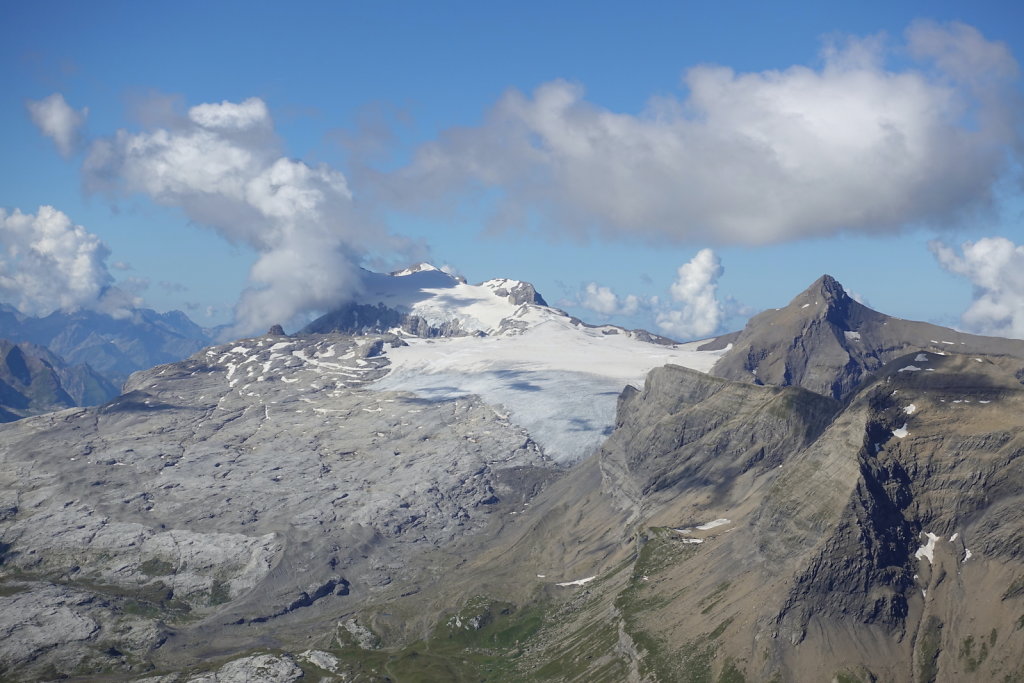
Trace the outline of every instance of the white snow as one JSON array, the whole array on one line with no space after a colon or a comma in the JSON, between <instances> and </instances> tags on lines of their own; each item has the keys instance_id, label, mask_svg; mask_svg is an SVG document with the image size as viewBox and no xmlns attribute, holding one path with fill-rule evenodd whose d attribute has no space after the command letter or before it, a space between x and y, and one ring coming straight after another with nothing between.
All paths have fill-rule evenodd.
<instances>
[{"instance_id":1,"label":"white snow","mask_svg":"<svg viewBox=\"0 0 1024 683\"><path fill-rule=\"evenodd\" d=\"M704 539L694 538L681 538L682 543L687 544L700 544L704 542Z\"/></svg>"},{"instance_id":2,"label":"white snow","mask_svg":"<svg viewBox=\"0 0 1024 683\"><path fill-rule=\"evenodd\" d=\"M917 354L914 360L916 362L927 362L930 360L926 353L920 353L918 354Z\"/></svg>"},{"instance_id":3,"label":"white snow","mask_svg":"<svg viewBox=\"0 0 1024 683\"><path fill-rule=\"evenodd\" d=\"M963 559L963 561L967 561L969 559L973 556L970 550L965 548L965 555Z\"/></svg>"},{"instance_id":4,"label":"white snow","mask_svg":"<svg viewBox=\"0 0 1024 683\"><path fill-rule=\"evenodd\" d=\"M979 358L976 358L974 359L976 362L983 363L983 360Z\"/></svg>"},{"instance_id":5,"label":"white snow","mask_svg":"<svg viewBox=\"0 0 1024 683\"><path fill-rule=\"evenodd\" d=\"M809 307L811 305L808 303L806 303L801 306L801 309Z\"/></svg>"},{"instance_id":6,"label":"white snow","mask_svg":"<svg viewBox=\"0 0 1024 683\"><path fill-rule=\"evenodd\" d=\"M899 369L898 372L916 372L922 369L918 367L913 365L909 365Z\"/></svg>"},{"instance_id":7,"label":"white snow","mask_svg":"<svg viewBox=\"0 0 1024 683\"><path fill-rule=\"evenodd\" d=\"M908 415L912 415L916 412L917 408L915 404L911 404L904 408L904 413Z\"/></svg>"},{"instance_id":8,"label":"white snow","mask_svg":"<svg viewBox=\"0 0 1024 683\"><path fill-rule=\"evenodd\" d=\"M979 403L984 404L988 404L992 402L989 400L980 400Z\"/></svg>"},{"instance_id":9,"label":"white snow","mask_svg":"<svg viewBox=\"0 0 1024 683\"><path fill-rule=\"evenodd\" d=\"M697 525L696 529L701 530L709 530L730 523L730 519L720 518L698 526Z\"/></svg>"},{"instance_id":10,"label":"white snow","mask_svg":"<svg viewBox=\"0 0 1024 683\"><path fill-rule=\"evenodd\" d=\"M956 532L950 537L949 542L956 542L954 541L958 538L959 534L960 533Z\"/></svg>"},{"instance_id":11,"label":"white snow","mask_svg":"<svg viewBox=\"0 0 1024 683\"><path fill-rule=\"evenodd\" d=\"M849 341L860 341L861 337L860 333L855 331L844 331L845 338Z\"/></svg>"},{"instance_id":12,"label":"white snow","mask_svg":"<svg viewBox=\"0 0 1024 683\"><path fill-rule=\"evenodd\" d=\"M250 350L249 348L242 346L236 346L230 350L230 353L234 353L238 354L247 355Z\"/></svg>"},{"instance_id":13,"label":"white snow","mask_svg":"<svg viewBox=\"0 0 1024 683\"><path fill-rule=\"evenodd\" d=\"M954 343L955 342L947 341L941 341L942 344L953 345Z\"/></svg>"},{"instance_id":14,"label":"white snow","mask_svg":"<svg viewBox=\"0 0 1024 683\"><path fill-rule=\"evenodd\" d=\"M893 431L893 435L900 439L905 438L909 434L906 423L902 427Z\"/></svg>"},{"instance_id":15,"label":"white snow","mask_svg":"<svg viewBox=\"0 0 1024 683\"><path fill-rule=\"evenodd\" d=\"M520 319L530 324L521 334L431 339L407 338L408 346L386 350L391 372L369 387L382 390L409 391L430 399L447 400L475 394L491 406L501 406L514 422L526 428L551 458L564 463L574 462L588 455L604 440L614 424L617 398L627 383L639 388L650 369L671 363L706 373L730 347L717 351L696 351L703 342L666 346L641 341L624 333L606 334L600 329L573 325L567 317L541 307L531 307Z\"/></svg>"},{"instance_id":16,"label":"white snow","mask_svg":"<svg viewBox=\"0 0 1024 683\"><path fill-rule=\"evenodd\" d=\"M926 558L931 565L934 561L934 550L936 542L939 540L939 536L929 532L923 532L927 538L927 542L916 551L914 557L917 559Z\"/></svg>"},{"instance_id":17,"label":"white snow","mask_svg":"<svg viewBox=\"0 0 1024 683\"><path fill-rule=\"evenodd\" d=\"M596 579L596 575L573 581L560 583L556 583L555 585L561 587L577 586L581 586L592 581Z\"/></svg>"}]
</instances>

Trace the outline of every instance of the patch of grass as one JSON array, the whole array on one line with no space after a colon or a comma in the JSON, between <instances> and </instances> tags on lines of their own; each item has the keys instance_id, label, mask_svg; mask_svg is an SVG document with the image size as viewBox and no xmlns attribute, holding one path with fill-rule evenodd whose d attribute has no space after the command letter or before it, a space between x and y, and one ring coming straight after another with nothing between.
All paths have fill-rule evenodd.
<instances>
[{"instance_id":1,"label":"patch of grass","mask_svg":"<svg viewBox=\"0 0 1024 683\"><path fill-rule=\"evenodd\" d=\"M175 573L175 567L169 562L156 558L152 558L140 564L140 570L145 574L149 576L167 576Z\"/></svg>"},{"instance_id":2,"label":"patch of grass","mask_svg":"<svg viewBox=\"0 0 1024 683\"><path fill-rule=\"evenodd\" d=\"M590 621L564 641L556 646L557 655L534 672L533 676L540 680L572 680L586 674L588 680L597 680L590 671L591 665L600 661L602 657L613 651L615 645L618 641L618 633L616 625L602 617ZM606 664L601 667L606 670L603 675L608 680L607 676L614 670L619 670L622 662L617 662L613 668Z\"/></svg>"},{"instance_id":3,"label":"patch of grass","mask_svg":"<svg viewBox=\"0 0 1024 683\"><path fill-rule=\"evenodd\" d=\"M643 534L641 544L634 565L633 575L636 579L645 576L653 576L676 563L696 554L699 544L686 544L682 542L682 538L673 529L666 527L651 527Z\"/></svg>"},{"instance_id":4,"label":"patch of grass","mask_svg":"<svg viewBox=\"0 0 1024 683\"><path fill-rule=\"evenodd\" d=\"M454 615L436 625L429 637L401 648L361 649L352 640L339 636L340 650L336 652L346 674L353 680L388 680L414 683L439 681L468 682L517 680L516 665L523 652L523 644L535 635L541 627L545 612L542 604L519 608L512 604L478 596L473 598Z\"/></svg>"},{"instance_id":5,"label":"patch of grass","mask_svg":"<svg viewBox=\"0 0 1024 683\"><path fill-rule=\"evenodd\" d=\"M209 598L207 602L209 606L216 606L230 602L231 599L229 583L220 579L215 579L211 585Z\"/></svg>"},{"instance_id":6,"label":"patch of grass","mask_svg":"<svg viewBox=\"0 0 1024 683\"><path fill-rule=\"evenodd\" d=\"M719 675L716 683L746 683L746 680L742 673L736 665L732 658L726 660L722 670Z\"/></svg>"},{"instance_id":7,"label":"patch of grass","mask_svg":"<svg viewBox=\"0 0 1024 683\"><path fill-rule=\"evenodd\" d=\"M702 599L698 605L702 607L701 614L706 616L724 597L725 593L730 586L730 582L723 582L716 587L714 591Z\"/></svg>"},{"instance_id":8,"label":"patch of grass","mask_svg":"<svg viewBox=\"0 0 1024 683\"><path fill-rule=\"evenodd\" d=\"M928 617L920 635L920 644L918 650L918 683L931 683L935 680L938 669L938 657L941 647L941 631L943 624L938 618L933 615Z\"/></svg>"},{"instance_id":9,"label":"patch of grass","mask_svg":"<svg viewBox=\"0 0 1024 683\"><path fill-rule=\"evenodd\" d=\"M68 585L111 598L126 614L170 621L180 621L188 618L191 608L186 602L175 597L173 590L160 581L136 587L101 583L84 580L69 582Z\"/></svg>"},{"instance_id":10,"label":"patch of grass","mask_svg":"<svg viewBox=\"0 0 1024 683\"><path fill-rule=\"evenodd\" d=\"M1004 592L1001 599L1005 601L1006 599L1017 598L1024 595L1024 575L1016 578Z\"/></svg>"},{"instance_id":11,"label":"patch of grass","mask_svg":"<svg viewBox=\"0 0 1024 683\"><path fill-rule=\"evenodd\" d=\"M982 640L976 653L974 650L975 641L973 636L969 635L961 642L959 653L959 657L964 663L965 668L969 672L975 672L988 656L989 652L989 643Z\"/></svg>"},{"instance_id":12,"label":"patch of grass","mask_svg":"<svg viewBox=\"0 0 1024 683\"><path fill-rule=\"evenodd\" d=\"M715 640L722 635L731 623L733 621L733 617L729 617L721 623L707 636L708 640Z\"/></svg>"},{"instance_id":13,"label":"patch of grass","mask_svg":"<svg viewBox=\"0 0 1024 683\"><path fill-rule=\"evenodd\" d=\"M0 597L9 597L29 590L30 586L26 584L20 584L0 583Z\"/></svg>"}]
</instances>

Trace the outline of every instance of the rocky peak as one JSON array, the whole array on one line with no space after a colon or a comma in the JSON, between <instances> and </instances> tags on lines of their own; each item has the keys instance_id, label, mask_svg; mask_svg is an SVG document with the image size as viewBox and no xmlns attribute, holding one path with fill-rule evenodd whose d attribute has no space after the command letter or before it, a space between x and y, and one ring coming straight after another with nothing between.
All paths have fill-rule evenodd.
<instances>
[{"instance_id":1,"label":"rocky peak","mask_svg":"<svg viewBox=\"0 0 1024 683\"><path fill-rule=\"evenodd\" d=\"M910 351L955 350L964 353L998 353L1024 359L1024 342L968 335L926 323L902 320L879 313L853 300L833 277L824 274L783 308L767 310L752 318L742 332L732 337L732 347L711 370L714 375L740 381L787 386L795 385L840 400L850 397L867 375L879 369L885 363Z\"/></svg>"}]
</instances>

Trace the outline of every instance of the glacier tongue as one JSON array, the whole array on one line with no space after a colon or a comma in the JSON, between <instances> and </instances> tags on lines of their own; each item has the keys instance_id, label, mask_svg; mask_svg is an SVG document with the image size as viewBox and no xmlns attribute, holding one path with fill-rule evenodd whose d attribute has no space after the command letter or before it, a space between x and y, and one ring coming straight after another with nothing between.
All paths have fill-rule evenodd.
<instances>
[{"instance_id":1,"label":"glacier tongue","mask_svg":"<svg viewBox=\"0 0 1024 683\"><path fill-rule=\"evenodd\" d=\"M391 363L389 374L367 388L412 392L437 401L474 394L487 403L507 411L513 421L525 427L549 457L565 465L588 456L608 434L614 424L617 396L628 383L640 387L650 369L669 363L707 372L724 351L696 351L698 343L673 346L653 344L639 340L623 332L575 325L565 316L532 322L512 336L407 339L410 345L385 351Z\"/></svg>"}]
</instances>

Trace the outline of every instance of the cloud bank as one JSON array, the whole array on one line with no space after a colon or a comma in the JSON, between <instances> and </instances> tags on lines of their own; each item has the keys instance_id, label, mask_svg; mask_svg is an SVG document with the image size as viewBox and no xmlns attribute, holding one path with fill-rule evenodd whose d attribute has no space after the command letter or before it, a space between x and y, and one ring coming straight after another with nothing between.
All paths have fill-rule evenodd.
<instances>
[{"instance_id":1,"label":"cloud bank","mask_svg":"<svg viewBox=\"0 0 1024 683\"><path fill-rule=\"evenodd\" d=\"M718 281L724 272L720 259L712 249L702 249L688 262L678 268L675 279L669 289L671 303L662 301L659 297L644 298L633 294L621 296L608 287L592 282L586 285L575 302L570 302L605 316L632 316L642 310L653 313L656 325L662 332L676 339L685 340L709 337L719 331L730 313L717 296ZM742 311L731 302L727 302L736 314Z\"/></svg>"},{"instance_id":2,"label":"cloud bank","mask_svg":"<svg viewBox=\"0 0 1024 683\"><path fill-rule=\"evenodd\" d=\"M677 269L677 277L670 288L671 297L680 307L660 313L656 317L657 326L667 334L680 339L692 339L710 336L719 330L725 317L723 308L717 297L717 282L724 272L719 257L710 249L701 249L693 259Z\"/></svg>"},{"instance_id":3,"label":"cloud bank","mask_svg":"<svg viewBox=\"0 0 1024 683\"><path fill-rule=\"evenodd\" d=\"M52 139L61 155L68 157L74 153L81 143L81 130L88 114L88 107L76 111L70 107L61 93L55 93L41 100L25 102L31 119L44 135Z\"/></svg>"},{"instance_id":4,"label":"cloud bank","mask_svg":"<svg viewBox=\"0 0 1024 683\"><path fill-rule=\"evenodd\" d=\"M0 208L0 299L10 303L24 314L44 316L57 310L72 311L84 308L97 310L117 316L125 313L125 308L141 303L114 285L106 263L110 251L98 237L79 225L74 225L66 214L50 206L41 206L36 214L26 214L17 209L10 213Z\"/></svg>"},{"instance_id":5,"label":"cloud bank","mask_svg":"<svg viewBox=\"0 0 1024 683\"><path fill-rule=\"evenodd\" d=\"M117 195L144 194L159 204L181 208L191 220L213 229L233 243L249 245L259 254L249 273L249 285L235 308L236 334L258 332L274 323L289 321L302 314L334 308L359 289L360 280L359 262L368 249L393 247L397 244L356 212L345 176L326 165L313 166L283 156L266 103L256 97L245 101L200 104L189 109L186 117L165 127L137 133L120 130L113 136L94 141L82 168L87 189Z\"/></svg>"},{"instance_id":6,"label":"cloud bank","mask_svg":"<svg viewBox=\"0 0 1024 683\"><path fill-rule=\"evenodd\" d=\"M953 248L939 241L932 241L929 246L941 266L949 272L964 277L972 284L974 291L974 300L962 317L962 321L967 329L984 334L1018 338L1024 338L1024 245L1017 245L1004 237L989 237L973 242L966 242L961 245L959 253Z\"/></svg>"},{"instance_id":7,"label":"cloud bank","mask_svg":"<svg viewBox=\"0 0 1024 683\"><path fill-rule=\"evenodd\" d=\"M632 293L621 298L608 287L592 282L586 285L578 304L587 309L606 316L624 315L628 316L636 314L641 305L641 299Z\"/></svg>"},{"instance_id":8,"label":"cloud bank","mask_svg":"<svg viewBox=\"0 0 1024 683\"><path fill-rule=\"evenodd\" d=\"M914 223L944 224L991 206L993 184L1005 172L1018 140L1017 65L1005 45L988 41L974 28L961 24L916 23L907 30L904 43L890 51L881 38L853 39L826 47L819 69L796 66L783 70L741 74L722 66L698 66L685 72L686 98L656 97L637 115L614 112L586 100L581 86L561 81L545 83L528 96L514 89L500 99L479 126L451 129L418 150L412 162L397 173L379 175L380 187L388 199L416 209L475 192L496 192L500 198L491 219L499 227L525 223L538 214L550 229L588 235L697 243L765 244L850 231L881 234ZM911 67L896 69L885 65L894 52L911 56Z\"/></svg>"}]
</instances>

